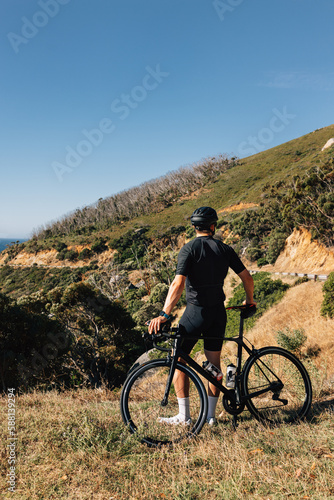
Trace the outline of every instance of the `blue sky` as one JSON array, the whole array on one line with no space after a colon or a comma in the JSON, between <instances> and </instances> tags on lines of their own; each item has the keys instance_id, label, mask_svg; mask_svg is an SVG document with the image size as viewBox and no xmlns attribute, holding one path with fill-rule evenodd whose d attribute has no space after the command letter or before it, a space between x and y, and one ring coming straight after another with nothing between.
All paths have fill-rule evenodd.
<instances>
[{"instance_id":1,"label":"blue sky","mask_svg":"<svg viewBox=\"0 0 334 500\"><path fill-rule=\"evenodd\" d=\"M333 61L334 33L334 0L141 0L2 0L0 22L0 54L2 65L0 94L1 128L0 238L28 237L34 229L75 209L200 160L221 153L244 156L269 148L333 123L334 72Z\"/></svg>"}]
</instances>

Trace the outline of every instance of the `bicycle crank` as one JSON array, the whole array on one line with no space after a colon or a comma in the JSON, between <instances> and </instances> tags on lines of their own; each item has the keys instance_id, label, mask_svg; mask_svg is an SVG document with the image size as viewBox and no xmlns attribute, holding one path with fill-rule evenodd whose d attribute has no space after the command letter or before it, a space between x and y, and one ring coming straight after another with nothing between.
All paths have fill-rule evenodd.
<instances>
[{"instance_id":1,"label":"bicycle crank","mask_svg":"<svg viewBox=\"0 0 334 500\"><path fill-rule=\"evenodd\" d=\"M228 394L224 394L223 399L223 406L226 411L232 415L237 415L243 412L245 407L245 403L241 403L237 404L235 400L235 391L232 389L228 391Z\"/></svg>"}]
</instances>

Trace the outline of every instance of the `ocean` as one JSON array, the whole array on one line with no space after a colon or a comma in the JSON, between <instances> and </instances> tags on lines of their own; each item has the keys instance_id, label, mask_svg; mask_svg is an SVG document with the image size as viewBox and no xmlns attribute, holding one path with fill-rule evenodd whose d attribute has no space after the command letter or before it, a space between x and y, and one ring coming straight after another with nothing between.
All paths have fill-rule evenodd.
<instances>
[{"instance_id":1,"label":"ocean","mask_svg":"<svg viewBox=\"0 0 334 500\"><path fill-rule=\"evenodd\" d=\"M28 240L24 239L17 239L13 238L7 239L0 238L0 252L6 249L6 245L10 245L14 242L18 241L21 243Z\"/></svg>"}]
</instances>

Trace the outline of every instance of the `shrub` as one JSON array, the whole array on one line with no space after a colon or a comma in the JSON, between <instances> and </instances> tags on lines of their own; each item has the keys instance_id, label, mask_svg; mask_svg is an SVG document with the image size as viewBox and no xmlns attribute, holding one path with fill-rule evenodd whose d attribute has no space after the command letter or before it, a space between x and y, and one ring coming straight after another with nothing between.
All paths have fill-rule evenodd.
<instances>
[{"instance_id":1,"label":"shrub","mask_svg":"<svg viewBox=\"0 0 334 500\"><path fill-rule=\"evenodd\" d=\"M292 352L299 352L305 343L307 339L307 337L303 329L295 329L291 331L289 328L286 328L285 331L278 331L276 337L278 344L282 347Z\"/></svg>"},{"instance_id":2,"label":"shrub","mask_svg":"<svg viewBox=\"0 0 334 500\"><path fill-rule=\"evenodd\" d=\"M263 314L265 310L281 300L285 292L290 286L282 282L280 279L276 280L272 280L269 273L265 272L259 272L253 276L255 288L254 293L254 299L257 303L257 312L255 316L247 320L247 323L249 327L253 326L257 318ZM227 311L227 315L228 319L226 331L226 336L235 335L239 324L239 315L234 311ZM227 306L232 306L241 305L245 298L245 292L242 284L239 284L235 289L233 297L228 302Z\"/></svg>"},{"instance_id":3,"label":"shrub","mask_svg":"<svg viewBox=\"0 0 334 500\"><path fill-rule=\"evenodd\" d=\"M296 286L303 283L310 281L308 277L306 276L302 277L300 277L295 280L293 284L293 286Z\"/></svg>"},{"instance_id":4,"label":"shrub","mask_svg":"<svg viewBox=\"0 0 334 500\"><path fill-rule=\"evenodd\" d=\"M63 250L57 254L56 257L59 260L65 260L66 257L65 256L66 251Z\"/></svg>"},{"instance_id":5,"label":"shrub","mask_svg":"<svg viewBox=\"0 0 334 500\"><path fill-rule=\"evenodd\" d=\"M146 293L144 287L141 289L135 289L127 290L124 294L124 299L126 307L130 314L133 315L143 306L143 302L141 301L141 297Z\"/></svg>"},{"instance_id":6,"label":"shrub","mask_svg":"<svg viewBox=\"0 0 334 500\"><path fill-rule=\"evenodd\" d=\"M324 284L323 286L323 290L324 296L321 308L321 314L322 316L326 316L332 319L334 318L334 272L331 272L327 280Z\"/></svg>"},{"instance_id":7,"label":"shrub","mask_svg":"<svg viewBox=\"0 0 334 500\"><path fill-rule=\"evenodd\" d=\"M133 318L136 322L138 326L143 327L145 327L145 323L158 315L162 308L162 304L160 303L153 304L147 303L145 303L133 316Z\"/></svg>"},{"instance_id":8,"label":"shrub","mask_svg":"<svg viewBox=\"0 0 334 500\"><path fill-rule=\"evenodd\" d=\"M257 262L258 267L262 268L261 267L268 264L268 262L266 258L264 257L262 257L258 259Z\"/></svg>"},{"instance_id":9,"label":"shrub","mask_svg":"<svg viewBox=\"0 0 334 500\"><path fill-rule=\"evenodd\" d=\"M164 303L169 289L168 285L164 283L158 283L152 290L149 299L149 303L153 304L160 303Z\"/></svg>"},{"instance_id":10,"label":"shrub","mask_svg":"<svg viewBox=\"0 0 334 500\"><path fill-rule=\"evenodd\" d=\"M91 249L87 248L85 248L79 253L78 258L80 260L84 260L92 257L93 253Z\"/></svg>"},{"instance_id":11,"label":"shrub","mask_svg":"<svg viewBox=\"0 0 334 500\"><path fill-rule=\"evenodd\" d=\"M91 251L92 253L96 253L98 254L108 250L108 246L106 244L106 239L102 238L99 238L91 247Z\"/></svg>"},{"instance_id":12,"label":"shrub","mask_svg":"<svg viewBox=\"0 0 334 500\"><path fill-rule=\"evenodd\" d=\"M147 247L150 242L150 240L146 238L143 231L129 231L119 238L115 239L111 243L111 247L118 251L114 258L115 263L124 263L128 260L132 260L139 261L139 263L143 263L143 257L147 251ZM135 267L131 263L131 268Z\"/></svg>"},{"instance_id":13,"label":"shrub","mask_svg":"<svg viewBox=\"0 0 334 500\"><path fill-rule=\"evenodd\" d=\"M45 303L42 296L37 294L33 297L21 301L21 305L4 295L0 293L0 313L1 317L0 332L0 348L1 352L0 369L2 376L2 388L12 387L33 386L41 382L48 383L52 380L62 380L63 372L62 364L64 360L64 356L70 348L71 341L65 326L58 320L40 312L44 307Z\"/></svg>"},{"instance_id":14,"label":"shrub","mask_svg":"<svg viewBox=\"0 0 334 500\"><path fill-rule=\"evenodd\" d=\"M74 261L77 260L78 256L78 252L77 252L74 250L69 250L65 252L65 259L70 261Z\"/></svg>"},{"instance_id":15,"label":"shrub","mask_svg":"<svg viewBox=\"0 0 334 500\"><path fill-rule=\"evenodd\" d=\"M284 248L285 243L286 239L289 235L290 234L286 232L282 232L282 231L278 229L274 229L271 233L269 240L268 250L266 256L267 259L270 264L274 264L278 257L280 253Z\"/></svg>"},{"instance_id":16,"label":"shrub","mask_svg":"<svg viewBox=\"0 0 334 500\"><path fill-rule=\"evenodd\" d=\"M186 237L189 239L195 238L196 234L195 230L193 226L187 226L186 233Z\"/></svg>"},{"instance_id":17,"label":"shrub","mask_svg":"<svg viewBox=\"0 0 334 500\"><path fill-rule=\"evenodd\" d=\"M56 242L55 247L54 247L58 252L62 252L62 250L67 249L67 245L63 242Z\"/></svg>"},{"instance_id":18,"label":"shrub","mask_svg":"<svg viewBox=\"0 0 334 500\"><path fill-rule=\"evenodd\" d=\"M257 261L261 258L262 258L263 253L261 249L261 248L254 246L256 247L250 247L248 248L246 253L248 258L252 261Z\"/></svg>"}]
</instances>

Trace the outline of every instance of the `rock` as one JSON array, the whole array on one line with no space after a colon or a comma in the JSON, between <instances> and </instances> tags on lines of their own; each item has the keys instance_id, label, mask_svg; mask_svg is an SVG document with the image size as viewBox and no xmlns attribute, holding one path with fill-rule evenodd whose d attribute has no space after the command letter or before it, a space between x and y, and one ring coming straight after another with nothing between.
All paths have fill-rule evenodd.
<instances>
[{"instance_id":1,"label":"rock","mask_svg":"<svg viewBox=\"0 0 334 500\"><path fill-rule=\"evenodd\" d=\"M298 229L300 230L295 229L291 235L287 238L284 249L275 263L274 269L278 272L303 272L319 274L328 274L334 270L334 249L326 247L315 239L313 242L310 232L303 228Z\"/></svg>"},{"instance_id":2,"label":"rock","mask_svg":"<svg viewBox=\"0 0 334 500\"><path fill-rule=\"evenodd\" d=\"M328 148L332 146L334 143L334 138L330 138L332 139L329 139L323 147L321 151L323 151Z\"/></svg>"}]
</instances>

